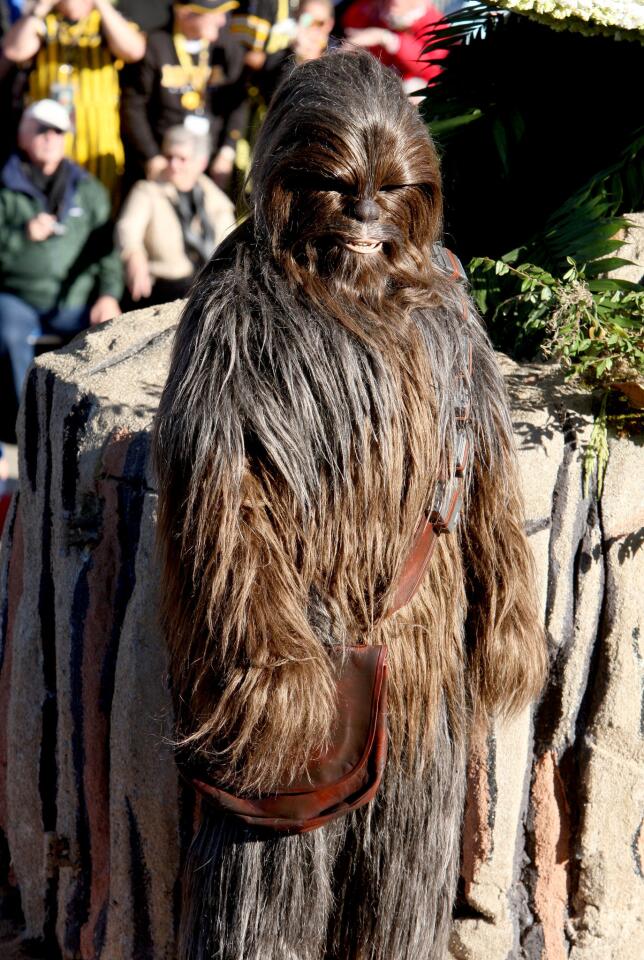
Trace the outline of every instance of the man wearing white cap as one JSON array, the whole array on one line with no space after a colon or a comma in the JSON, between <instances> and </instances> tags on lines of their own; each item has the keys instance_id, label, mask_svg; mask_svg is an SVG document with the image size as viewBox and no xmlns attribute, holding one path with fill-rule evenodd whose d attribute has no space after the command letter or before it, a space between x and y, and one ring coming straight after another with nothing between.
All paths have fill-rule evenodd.
<instances>
[{"instance_id":1,"label":"man wearing white cap","mask_svg":"<svg viewBox=\"0 0 644 960\"><path fill-rule=\"evenodd\" d=\"M41 100L31 105L23 114L18 131L19 151L11 155L0 175L0 352L9 352L16 390L20 388L33 354L33 339L41 334L57 334L65 341L88 325L102 322L120 313L118 301L123 289L120 261L112 246L111 201L106 189L93 176L65 157L65 135L71 127L68 111L54 100Z\"/></svg>"},{"instance_id":2,"label":"man wearing white cap","mask_svg":"<svg viewBox=\"0 0 644 960\"><path fill-rule=\"evenodd\" d=\"M113 191L123 170L123 151L119 123L119 72L124 63L133 63L142 58L145 51L145 35L117 10L113 0L25 0L22 16L12 26L3 41L3 53L7 60L19 65L28 72L29 99L34 102L46 98L51 98L66 106L74 118L75 136L66 140L67 155L87 169Z\"/></svg>"}]
</instances>

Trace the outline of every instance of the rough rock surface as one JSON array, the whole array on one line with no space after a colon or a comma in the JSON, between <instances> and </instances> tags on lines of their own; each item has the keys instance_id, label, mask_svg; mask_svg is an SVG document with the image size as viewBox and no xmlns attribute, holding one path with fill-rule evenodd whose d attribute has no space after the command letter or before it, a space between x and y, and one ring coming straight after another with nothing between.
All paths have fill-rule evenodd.
<instances>
[{"instance_id":1,"label":"rough rock surface","mask_svg":"<svg viewBox=\"0 0 644 960\"><path fill-rule=\"evenodd\" d=\"M618 256L631 261L630 265L623 266L611 272L611 276L628 280L635 283L644 283L644 212L634 212L625 214L626 219L630 222L624 233L622 246L618 252Z\"/></svg>"},{"instance_id":2,"label":"rough rock surface","mask_svg":"<svg viewBox=\"0 0 644 960\"><path fill-rule=\"evenodd\" d=\"M40 358L29 376L21 412L21 488L6 525L0 567L0 892L6 904L19 893L24 923L22 938L49 960L172 960L179 905L181 863L193 828L194 798L178 781L167 740L171 730L170 702L164 679L164 651L156 618L160 588L154 550L155 490L149 462L149 430L165 375L178 307L172 305L118 319L91 332L63 351ZM552 366L519 366L502 359L512 402L527 508L527 527L534 550L553 661L550 683L537 709L472 738L460 892L451 945L454 960L640 960L644 955L644 772L642 754L644 669L642 483L644 455L642 440L613 440L602 500L583 493L581 456L590 431L590 399L564 384ZM10 955L6 927L0 919L0 958Z\"/></svg>"}]
</instances>

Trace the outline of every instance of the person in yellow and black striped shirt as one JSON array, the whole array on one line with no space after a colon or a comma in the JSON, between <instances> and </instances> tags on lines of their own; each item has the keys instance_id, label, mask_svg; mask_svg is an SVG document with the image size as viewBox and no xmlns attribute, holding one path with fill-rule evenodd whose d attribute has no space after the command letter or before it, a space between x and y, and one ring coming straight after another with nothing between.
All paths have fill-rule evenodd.
<instances>
[{"instance_id":1,"label":"person in yellow and black striped shirt","mask_svg":"<svg viewBox=\"0 0 644 960\"><path fill-rule=\"evenodd\" d=\"M20 64L31 62L29 69L29 99L33 102L46 98L55 100L65 106L73 117L74 133L68 135L67 155L94 174L112 193L123 168L123 148L120 137L118 68L124 62L137 62L145 54L145 35L121 15L110 0L35 0L6 35L2 49L7 59Z\"/></svg>"},{"instance_id":2,"label":"person in yellow and black striped shirt","mask_svg":"<svg viewBox=\"0 0 644 960\"><path fill-rule=\"evenodd\" d=\"M295 38L296 28L295 9L298 5L297 0L240 0L239 6L232 16L230 31L242 44L246 49L246 64L253 70L261 69L266 61L266 56L288 47Z\"/></svg>"}]
</instances>

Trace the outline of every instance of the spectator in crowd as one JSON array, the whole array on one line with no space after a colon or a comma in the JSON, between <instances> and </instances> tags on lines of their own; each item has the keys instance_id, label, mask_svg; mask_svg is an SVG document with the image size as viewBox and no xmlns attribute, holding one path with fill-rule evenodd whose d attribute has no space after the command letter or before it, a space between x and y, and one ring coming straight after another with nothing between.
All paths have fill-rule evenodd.
<instances>
[{"instance_id":1,"label":"spectator in crowd","mask_svg":"<svg viewBox=\"0 0 644 960\"><path fill-rule=\"evenodd\" d=\"M123 168L123 151L119 127L119 61L134 62L142 58L145 51L145 35L117 11L110 0L29 0L23 14L9 30L4 40L3 53L8 60L25 66L29 73L29 98L34 102L44 98L56 100L69 109L76 133L68 138L67 154L100 179L112 191Z\"/></svg>"},{"instance_id":2,"label":"spectator in crowd","mask_svg":"<svg viewBox=\"0 0 644 960\"><path fill-rule=\"evenodd\" d=\"M262 69L268 56L284 49L292 44L296 30L296 20L293 12L297 6L297 0L239 0L239 4L232 16L231 25L231 33L239 39L246 51L245 64L253 71Z\"/></svg>"},{"instance_id":3,"label":"spectator in crowd","mask_svg":"<svg viewBox=\"0 0 644 960\"><path fill-rule=\"evenodd\" d=\"M350 44L368 49L385 64L395 68L401 76L408 93L412 93L425 87L440 71L440 65L423 61L422 52L427 43L427 37L443 16L428 0L354 0L345 11L342 21L346 37ZM441 59L447 56L447 51L435 51L431 59Z\"/></svg>"},{"instance_id":4,"label":"spectator in crowd","mask_svg":"<svg viewBox=\"0 0 644 960\"><path fill-rule=\"evenodd\" d=\"M182 123L193 133L210 136L214 149L209 165L210 176L224 188L229 181L233 168L236 144L245 126L247 110L241 75L243 67L243 49L227 33L221 34L229 10L237 6L237 0L200 0L199 3L179 2L174 6L174 32L159 31L149 34L146 56L123 89L123 131L147 177L153 179L164 169L166 162L160 149L164 133L171 127Z\"/></svg>"},{"instance_id":5,"label":"spectator in crowd","mask_svg":"<svg viewBox=\"0 0 644 960\"><path fill-rule=\"evenodd\" d=\"M332 0L302 0L299 7L295 35L290 46L268 55L263 68L255 74L253 81L261 93L265 103L269 102L274 91L289 68L292 64L317 59L326 51L334 24L334 8Z\"/></svg>"},{"instance_id":6,"label":"spectator in crowd","mask_svg":"<svg viewBox=\"0 0 644 960\"><path fill-rule=\"evenodd\" d=\"M111 201L104 185L75 163L64 158L66 133L70 132L70 118L64 107L52 100L41 100L30 106L24 113L18 132L19 151L11 155L0 175L0 352L9 352L16 391L20 391L25 374L34 354L33 340L42 334L56 334L67 340L89 324L98 324L118 314L122 286L122 270L118 255L112 248Z\"/></svg>"},{"instance_id":7,"label":"spectator in crowd","mask_svg":"<svg viewBox=\"0 0 644 960\"><path fill-rule=\"evenodd\" d=\"M0 117L2 117L2 126L3 136L0 140L0 169L15 145L15 132L17 125L17 121L23 109L25 83L22 74L17 65L5 57L2 48L4 38L12 25L21 15L22 0L9 3L9 0L0 0Z\"/></svg>"},{"instance_id":8,"label":"spectator in crowd","mask_svg":"<svg viewBox=\"0 0 644 960\"><path fill-rule=\"evenodd\" d=\"M209 160L211 145L208 137L195 134L181 124L168 129L164 135L162 153L166 164L158 181L138 181L127 199L116 227L117 244L125 267L128 288L132 301L140 306L166 302L186 295L194 275L209 258L215 248L235 222L234 208L230 200L203 172Z\"/></svg>"}]
</instances>

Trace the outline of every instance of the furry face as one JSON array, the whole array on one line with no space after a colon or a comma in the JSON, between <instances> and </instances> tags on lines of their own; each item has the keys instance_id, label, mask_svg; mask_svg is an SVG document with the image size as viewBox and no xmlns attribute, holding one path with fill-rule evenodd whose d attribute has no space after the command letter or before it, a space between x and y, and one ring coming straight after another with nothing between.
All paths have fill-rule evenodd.
<instances>
[{"instance_id":1,"label":"furry face","mask_svg":"<svg viewBox=\"0 0 644 960\"><path fill-rule=\"evenodd\" d=\"M410 105L397 78L364 52L337 52L297 68L277 91L258 142L252 176L254 185L253 206L257 228L266 237L278 266L315 301L326 300L320 290L320 282L345 301L359 300L377 313L385 298L405 288L432 286L431 249L439 234L442 208L439 170L436 152L416 110Z\"/></svg>"}]
</instances>

